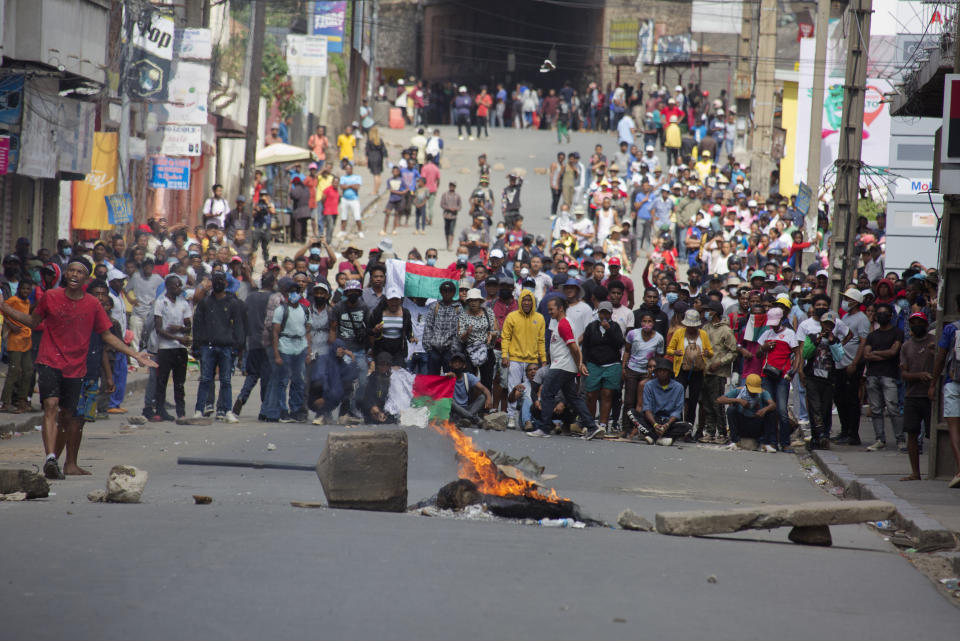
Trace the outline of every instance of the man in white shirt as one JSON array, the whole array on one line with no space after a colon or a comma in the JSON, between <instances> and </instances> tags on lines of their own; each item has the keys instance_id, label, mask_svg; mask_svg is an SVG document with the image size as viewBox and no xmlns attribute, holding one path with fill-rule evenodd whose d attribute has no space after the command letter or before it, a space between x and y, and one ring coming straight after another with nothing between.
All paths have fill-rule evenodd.
<instances>
[{"instance_id":1,"label":"man in white shirt","mask_svg":"<svg viewBox=\"0 0 960 641\"><path fill-rule=\"evenodd\" d=\"M156 335L158 340L158 366L153 413L147 418L152 421L171 421L175 419L167 413L165 402L166 385L170 374L173 374L174 396L177 418L183 418L185 414L185 383L187 363L187 347L191 341L192 307L182 295L182 283L178 276L171 274L165 278L165 293L156 299L153 308Z\"/></svg>"},{"instance_id":2,"label":"man in white shirt","mask_svg":"<svg viewBox=\"0 0 960 641\"><path fill-rule=\"evenodd\" d=\"M636 131L636 123L630 115L629 113L624 113L617 126L618 136L618 142L622 143L626 142L629 147L635 144L634 139L634 135Z\"/></svg>"},{"instance_id":3,"label":"man in white shirt","mask_svg":"<svg viewBox=\"0 0 960 641\"><path fill-rule=\"evenodd\" d=\"M215 184L212 189L213 195L204 201L202 212L204 226L211 221L216 222L222 230L225 217L230 209L228 202L223 197L223 187L219 184Z\"/></svg>"},{"instance_id":4,"label":"man in white shirt","mask_svg":"<svg viewBox=\"0 0 960 641\"><path fill-rule=\"evenodd\" d=\"M575 205L574 210L575 220L572 226L573 232L579 244L592 244L595 237L595 228L593 223L589 219L585 217L585 207L581 205Z\"/></svg>"},{"instance_id":5,"label":"man in white shirt","mask_svg":"<svg viewBox=\"0 0 960 641\"><path fill-rule=\"evenodd\" d=\"M588 304L581 300L583 293L579 280L575 278L568 278L563 287L563 292L567 301L566 317L569 321L577 341L581 338L586 327L593 319L593 310Z\"/></svg>"}]
</instances>

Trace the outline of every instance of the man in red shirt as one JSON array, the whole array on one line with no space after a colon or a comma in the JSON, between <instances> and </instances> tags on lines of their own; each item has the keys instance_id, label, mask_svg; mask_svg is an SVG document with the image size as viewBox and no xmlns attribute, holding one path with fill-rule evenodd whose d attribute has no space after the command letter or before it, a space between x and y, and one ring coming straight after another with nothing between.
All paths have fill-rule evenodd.
<instances>
[{"instance_id":1,"label":"man in red shirt","mask_svg":"<svg viewBox=\"0 0 960 641\"><path fill-rule=\"evenodd\" d=\"M91 334L96 331L110 348L134 358L144 367L158 367L147 353L135 351L111 333L112 323L97 298L84 292L83 288L91 273L91 265L84 257L77 257L68 264L64 273L63 288L48 290L30 315L9 307L6 302L0 303L0 312L12 319L33 329L43 322L44 330L36 360L39 391L44 413L42 435L46 459L43 467L46 478L63 479L65 474L78 475L90 474L77 465L77 455L82 434L72 418L78 402L85 373ZM56 455L58 440L65 438L67 452L62 473ZM58 424L65 426L65 434L58 430Z\"/></svg>"},{"instance_id":2,"label":"man in red shirt","mask_svg":"<svg viewBox=\"0 0 960 641\"><path fill-rule=\"evenodd\" d=\"M602 285L609 288L609 284L614 281L618 281L622 283L624 287L624 292L621 303L631 309L634 307L634 285L633 280L621 273L621 261L619 257L614 256L608 260L608 268L611 275L601 283Z\"/></svg>"}]
</instances>

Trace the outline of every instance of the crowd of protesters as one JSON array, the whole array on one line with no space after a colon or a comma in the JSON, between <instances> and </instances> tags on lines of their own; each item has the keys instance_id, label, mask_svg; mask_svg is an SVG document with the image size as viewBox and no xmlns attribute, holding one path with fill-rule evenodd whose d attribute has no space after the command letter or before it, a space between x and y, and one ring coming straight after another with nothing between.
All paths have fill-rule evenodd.
<instances>
[{"instance_id":1,"label":"crowd of protesters","mask_svg":"<svg viewBox=\"0 0 960 641\"><path fill-rule=\"evenodd\" d=\"M310 138L315 162L257 178L250 209L241 193L230 207L218 185L202 208L203 225L170 229L161 217L136 230L131 248L120 234L95 244L58 242L56 251L32 251L24 238L3 261L4 344L10 366L2 398L4 412L28 412L36 377L44 410L45 474L58 477L60 451L68 449L63 472L77 474L76 453L83 421L121 412L127 368L150 367L141 421L214 419L236 424L259 384L261 422L397 423L388 401L392 371L456 376L453 415L461 426L485 426L484 415L505 411L508 426L538 438L559 434L622 439L667 445L678 440L707 442L738 450L745 443L770 453L861 443L860 418L866 401L873 427L869 451L895 446L909 453L912 479L919 478L919 455L932 418L932 398L941 389L955 457L960 461L960 357L953 323L938 338L931 333L939 284L937 271L916 263L901 273L883 271L884 218L859 221L856 247L864 262L835 307L828 293L829 216L821 210L811 239L794 199L753 191L748 172L729 150L731 113L696 90L653 91L641 108L639 92L618 87L607 95L589 87L587 110L567 85L555 97L584 127L615 129L618 143L610 153L600 143L588 154L560 152L548 170L552 200L549 214L522 208L523 177L512 172L503 193L494 196L485 155L479 155L477 185L461 192L454 181L440 189L441 137L421 127L389 171L381 244L366 254L345 237L350 223L363 238L358 197L364 182L353 172L354 150L362 143L377 192L388 154L373 125L359 139L349 126L336 142L340 165L322 127ZM388 276L387 257L445 270L434 299L408 297ZM432 225L435 205L443 218L446 249L457 251L453 264L438 265L438 249L395 251L392 239L414 214L414 235ZM295 204L290 234L301 248L279 261L269 253L276 211L269 195L281 182ZM185 373L193 361L200 373L193 415L186 410ZM524 215L550 217L552 233L538 236L524 231ZM239 367L245 378L235 394L231 377ZM339 220L342 252L330 245ZM558 132L575 120L547 120ZM68 328L66 313L87 319ZM639 123L622 104L645 113ZM488 106L497 114L502 87ZM168 406L166 388L172 376L173 404ZM410 124L423 122L415 103ZM519 125L528 125L522 102Z\"/></svg>"}]
</instances>

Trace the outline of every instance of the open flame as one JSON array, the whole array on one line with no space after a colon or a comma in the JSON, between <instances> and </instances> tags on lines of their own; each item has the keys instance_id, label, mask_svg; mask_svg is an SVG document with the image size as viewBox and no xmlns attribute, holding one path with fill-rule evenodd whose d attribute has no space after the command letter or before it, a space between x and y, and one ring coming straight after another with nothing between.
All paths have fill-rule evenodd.
<instances>
[{"instance_id":1,"label":"open flame","mask_svg":"<svg viewBox=\"0 0 960 641\"><path fill-rule=\"evenodd\" d=\"M508 477L502 474L486 453L476 447L470 437L464 434L450 421L432 420L429 424L433 429L449 437L453 442L458 455L458 477L473 482L481 493L498 496L523 496L542 501L558 502L563 500L552 487L546 495L539 491L537 485L525 479L521 473L519 479Z\"/></svg>"}]
</instances>

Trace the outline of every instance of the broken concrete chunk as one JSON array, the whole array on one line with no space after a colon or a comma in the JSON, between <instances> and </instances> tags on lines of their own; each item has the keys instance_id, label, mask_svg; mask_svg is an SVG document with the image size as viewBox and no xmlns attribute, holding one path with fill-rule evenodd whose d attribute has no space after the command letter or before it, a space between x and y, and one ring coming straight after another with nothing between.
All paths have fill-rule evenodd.
<instances>
[{"instance_id":1,"label":"broken concrete chunk","mask_svg":"<svg viewBox=\"0 0 960 641\"><path fill-rule=\"evenodd\" d=\"M618 517L618 524L622 529L627 530L647 532L654 530L654 525L643 517L636 514L631 510L628 509L621 512Z\"/></svg>"},{"instance_id":2,"label":"broken concrete chunk","mask_svg":"<svg viewBox=\"0 0 960 641\"><path fill-rule=\"evenodd\" d=\"M497 431L504 431L506 430L509 417L506 412L496 411L484 416L481 420L485 429L491 429Z\"/></svg>"},{"instance_id":3,"label":"broken concrete chunk","mask_svg":"<svg viewBox=\"0 0 960 641\"><path fill-rule=\"evenodd\" d=\"M14 492L12 493L0 494L0 501L6 501L17 502L27 500L27 496L25 492Z\"/></svg>"},{"instance_id":4,"label":"broken concrete chunk","mask_svg":"<svg viewBox=\"0 0 960 641\"><path fill-rule=\"evenodd\" d=\"M816 502L777 506L764 505L759 507L724 510L697 510L685 512L660 513L656 514L656 529L659 533L680 536L695 536L735 532L750 529L769 529L785 526L813 526L858 523L881 520L891 518L897 510L890 502L871 500L867 501L836 501Z\"/></svg>"},{"instance_id":5,"label":"broken concrete chunk","mask_svg":"<svg viewBox=\"0 0 960 641\"><path fill-rule=\"evenodd\" d=\"M333 432L329 434L326 445L316 465L317 474L330 507L401 512L406 511L407 495L407 472L408 444L406 431L393 429L389 430L363 430L347 432Z\"/></svg>"},{"instance_id":6,"label":"broken concrete chunk","mask_svg":"<svg viewBox=\"0 0 960 641\"><path fill-rule=\"evenodd\" d=\"M7 494L23 492L27 499L44 498L49 495L49 483L40 473L23 469L2 469L0 473L0 494Z\"/></svg>"},{"instance_id":7,"label":"broken concrete chunk","mask_svg":"<svg viewBox=\"0 0 960 641\"><path fill-rule=\"evenodd\" d=\"M87 496L88 501L93 502L104 502L106 499L106 490L95 490L88 493Z\"/></svg>"},{"instance_id":8,"label":"broken concrete chunk","mask_svg":"<svg viewBox=\"0 0 960 641\"><path fill-rule=\"evenodd\" d=\"M111 468L107 481L106 496L106 502L123 503L139 503L148 477L148 473L133 466L123 465L116 465Z\"/></svg>"}]
</instances>

